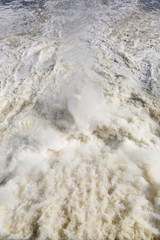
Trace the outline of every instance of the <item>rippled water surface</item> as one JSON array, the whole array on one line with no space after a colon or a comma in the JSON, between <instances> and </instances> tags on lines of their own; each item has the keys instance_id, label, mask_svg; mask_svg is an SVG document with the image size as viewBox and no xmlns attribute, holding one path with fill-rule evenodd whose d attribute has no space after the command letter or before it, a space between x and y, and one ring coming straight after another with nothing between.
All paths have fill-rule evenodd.
<instances>
[{"instance_id":1,"label":"rippled water surface","mask_svg":"<svg viewBox=\"0 0 160 240\"><path fill-rule=\"evenodd\" d=\"M160 0L78 0L33 0L29 1L11 0L0 0L0 240L7 240L83 240L145 240L158 239L160 235Z\"/></svg>"}]
</instances>

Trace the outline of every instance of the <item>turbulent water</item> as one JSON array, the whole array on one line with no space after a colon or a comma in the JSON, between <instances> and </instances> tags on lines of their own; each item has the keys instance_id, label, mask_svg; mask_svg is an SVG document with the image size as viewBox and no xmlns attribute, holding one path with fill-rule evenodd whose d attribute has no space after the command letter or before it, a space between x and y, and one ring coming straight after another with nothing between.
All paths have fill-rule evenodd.
<instances>
[{"instance_id":1,"label":"turbulent water","mask_svg":"<svg viewBox=\"0 0 160 240\"><path fill-rule=\"evenodd\" d=\"M160 235L160 1L116 0L21 0L0 0L0 7L0 240L116 240L143 240L158 239Z\"/></svg>"}]
</instances>

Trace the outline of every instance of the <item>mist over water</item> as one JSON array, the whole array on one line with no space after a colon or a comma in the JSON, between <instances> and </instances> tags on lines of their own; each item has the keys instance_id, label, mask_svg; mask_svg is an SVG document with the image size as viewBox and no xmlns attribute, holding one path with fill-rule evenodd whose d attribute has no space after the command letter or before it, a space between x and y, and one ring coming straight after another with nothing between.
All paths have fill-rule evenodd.
<instances>
[{"instance_id":1,"label":"mist over water","mask_svg":"<svg viewBox=\"0 0 160 240\"><path fill-rule=\"evenodd\" d=\"M57 240L61 239L76 240L135 240L158 239L160 235L160 26L160 1L112 0L105 1L95 0L86 0L11 1L0 1L0 144L0 240Z\"/></svg>"}]
</instances>

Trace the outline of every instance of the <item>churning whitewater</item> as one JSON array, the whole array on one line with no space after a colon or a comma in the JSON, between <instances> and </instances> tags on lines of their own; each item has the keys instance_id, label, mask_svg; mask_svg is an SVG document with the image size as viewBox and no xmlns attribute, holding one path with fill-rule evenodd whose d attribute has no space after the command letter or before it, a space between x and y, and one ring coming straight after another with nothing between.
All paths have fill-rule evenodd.
<instances>
[{"instance_id":1,"label":"churning whitewater","mask_svg":"<svg viewBox=\"0 0 160 240\"><path fill-rule=\"evenodd\" d=\"M0 0L0 7L0 240L124 240L145 240L158 239L160 235L160 1L126 0L41 0L34 1L23 0Z\"/></svg>"}]
</instances>

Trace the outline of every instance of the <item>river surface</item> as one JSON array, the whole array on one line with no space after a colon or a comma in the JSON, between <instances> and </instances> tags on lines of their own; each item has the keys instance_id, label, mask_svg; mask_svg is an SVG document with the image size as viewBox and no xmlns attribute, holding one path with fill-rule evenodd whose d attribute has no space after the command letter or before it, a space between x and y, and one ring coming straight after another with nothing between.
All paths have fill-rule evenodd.
<instances>
[{"instance_id":1,"label":"river surface","mask_svg":"<svg viewBox=\"0 0 160 240\"><path fill-rule=\"evenodd\" d=\"M160 235L160 1L156 0L27 0L0 0L0 240L145 240L158 239Z\"/></svg>"}]
</instances>

